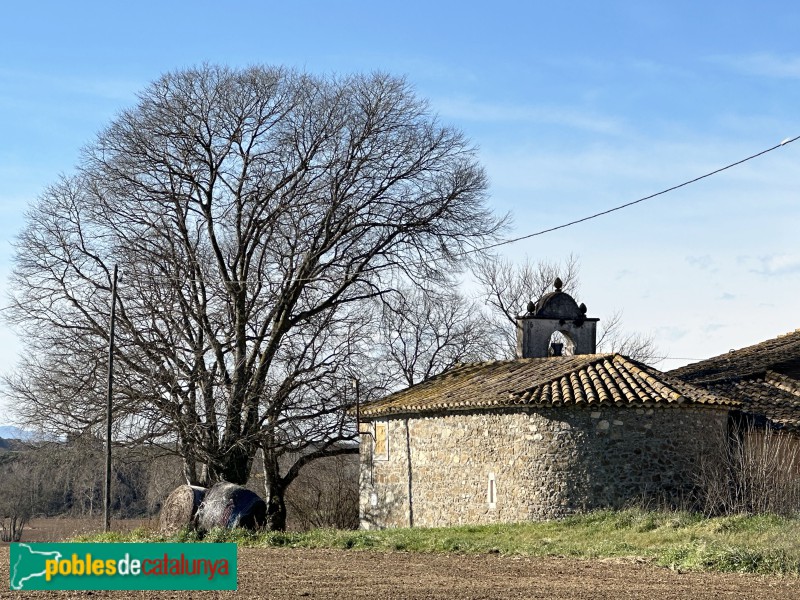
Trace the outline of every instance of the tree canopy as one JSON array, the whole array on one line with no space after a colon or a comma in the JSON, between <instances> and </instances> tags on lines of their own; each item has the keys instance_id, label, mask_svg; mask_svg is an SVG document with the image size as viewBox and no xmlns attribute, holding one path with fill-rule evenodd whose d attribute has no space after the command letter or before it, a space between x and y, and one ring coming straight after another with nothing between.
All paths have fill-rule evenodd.
<instances>
[{"instance_id":1,"label":"tree canopy","mask_svg":"<svg viewBox=\"0 0 800 600\"><path fill-rule=\"evenodd\" d=\"M277 459L287 451L309 458L342 450L338 442L355 434L343 411L353 400L349 388L354 373L369 375L374 300L404 282L437 280L458 268L466 251L494 240L503 223L485 207L487 181L472 146L459 131L441 124L404 80L384 74L321 77L279 68L253 67L242 70L205 66L166 74L141 92L137 105L119 114L85 149L77 169L47 189L29 211L26 224L17 241L10 316L24 334L27 346L19 371L7 382L26 417L53 431L94 429L102 420L112 265L121 269L117 330L115 424L118 438L173 445L184 459L187 478L192 483L247 480L255 451L263 449L268 493L278 496L298 470L279 472Z\"/></svg>"}]
</instances>

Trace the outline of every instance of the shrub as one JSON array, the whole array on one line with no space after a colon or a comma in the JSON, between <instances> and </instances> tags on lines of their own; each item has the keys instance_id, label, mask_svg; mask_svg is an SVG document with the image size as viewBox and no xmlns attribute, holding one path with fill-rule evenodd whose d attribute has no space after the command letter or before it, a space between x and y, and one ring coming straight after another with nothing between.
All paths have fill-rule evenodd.
<instances>
[{"instance_id":1,"label":"shrub","mask_svg":"<svg viewBox=\"0 0 800 600\"><path fill-rule=\"evenodd\" d=\"M797 513L800 508L800 437L788 432L778 431L769 427L756 427L749 421L733 428L725 446L718 447L700 459L697 480L698 496L703 512L708 515L735 514L772 514L789 516Z\"/></svg>"}]
</instances>

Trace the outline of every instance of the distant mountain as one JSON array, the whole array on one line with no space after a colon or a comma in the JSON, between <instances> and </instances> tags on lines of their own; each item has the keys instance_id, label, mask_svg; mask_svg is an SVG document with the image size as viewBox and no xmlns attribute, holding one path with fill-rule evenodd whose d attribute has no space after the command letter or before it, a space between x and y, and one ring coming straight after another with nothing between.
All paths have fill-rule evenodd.
<instances>
[{"instance_id":1,"label":"distant mountain","mask_svg":"<svg viewBox=\"0 0 800 600\"><path fill-rule=\"evenodd\" d=\"M5 426L0 426L0 438L9 439L14 439L26 441L33 439L36 435L34 434L14 426L7 425Z\"/></svg>"}]
</instances>

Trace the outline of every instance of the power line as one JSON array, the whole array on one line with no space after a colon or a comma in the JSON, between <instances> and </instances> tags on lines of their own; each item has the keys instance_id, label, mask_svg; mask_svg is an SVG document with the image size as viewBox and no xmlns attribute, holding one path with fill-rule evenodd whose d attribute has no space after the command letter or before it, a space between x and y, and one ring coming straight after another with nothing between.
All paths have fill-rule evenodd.
<instances>
[{"instance_id":1,"label":"power line","mask_svg":"<svg viewBox=\"0 0 800 600\"><path fill-rule=\"evenodd\" d=\"M655 193L621 205L569 222L529 234L505 240L489 245L469 250L463 254L482 251L506 245L569 227L637 204L689 185L761 156L798 140L800 135L792 138L788 138L776 145L712 171Z\"/></svg>"},{"instance_id":2,"label":"power line","mask_svg":"<svg viewBox=\"0 0 800 600\"><path fill-rule=\"evenodd\" d=\"M632 206L687 186L759 157L794 142L798 140L800 136L790 137L771 147L729 164L660 191L603 211L559 225L528 234L504 240L484 246L474 248L453 254L457 256L463 256L507 245L549 233L600 217ZM210 281L207 279L184 278L179 279L166 276L154 276L150 274L145 275L150 279L182 283L198 282L205 283ZM282 281L273 281L256 278L248 280L229 280L230 283L257 283L278 284ZM290 278L291 281L315 281L319 278ZM389 265L382 267L376 267L373 271L382 270L395 267ZM410 263L418 266L422 263Z\"/></svg>"}]
</instances>

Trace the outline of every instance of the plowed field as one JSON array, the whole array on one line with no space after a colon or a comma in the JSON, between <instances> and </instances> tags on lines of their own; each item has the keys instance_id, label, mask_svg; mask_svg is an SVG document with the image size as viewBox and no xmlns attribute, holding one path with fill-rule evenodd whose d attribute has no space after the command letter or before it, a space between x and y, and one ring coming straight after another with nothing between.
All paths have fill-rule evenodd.
<instances>
[{"instance_id":1,"label":"plowed field","mask_svg":"<svg viewBox=\"0 0 800 600\"><path fill-rule=\"evenodd\" d=\"M43 597L74 598L253 598L264 599L303 598L322 600L381 599L533 599L537 598L614 599L714 599L736 598L749 599L800 598L800 579L722 574L681 573L631 561L587 561L567 559L537 559L492 555L438 555L321 550L241 549L239 556L239 592L8 592L9 550L4 546L0 551L0 598L36 598Z\"/></svg>"}]
</instances>

